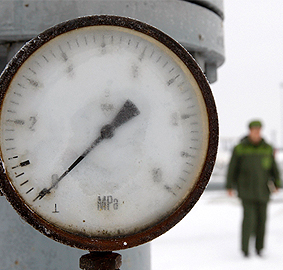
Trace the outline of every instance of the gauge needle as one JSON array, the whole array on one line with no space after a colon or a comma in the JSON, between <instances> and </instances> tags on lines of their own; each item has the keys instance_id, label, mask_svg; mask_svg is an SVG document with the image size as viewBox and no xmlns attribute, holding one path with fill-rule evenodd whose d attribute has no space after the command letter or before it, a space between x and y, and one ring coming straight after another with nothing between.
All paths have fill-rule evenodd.
<instances>
[{"instance_id":1,"label":"gauge needle","mask_svg":"<svg viewBox=\"0 0 283 270\"><path fill-rule=\"evenodd\" d=\"M59 177L56 176L54 180L54 175L52 176L53 180L52 184L49 188L45 188L40 191L38 195L33 201L36 201L37 199L41 199L47 194L69 173L87 156L92 149L93 149L101 142L105 139L109 139L113 137L115 129L127 122L132 118L140 114L140 112L133 102L129 101L131 100L127 100L114 119L111 123L106 125L101 128L100 132L100 136L94 140L90 146L77 158L63 174Z\"/></svg>"}]
</instances>

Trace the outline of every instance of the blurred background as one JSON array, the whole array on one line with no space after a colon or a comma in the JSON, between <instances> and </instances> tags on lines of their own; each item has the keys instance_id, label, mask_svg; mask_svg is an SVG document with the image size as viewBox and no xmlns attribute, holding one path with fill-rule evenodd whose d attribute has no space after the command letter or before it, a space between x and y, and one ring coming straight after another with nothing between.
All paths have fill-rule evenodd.
<instances>
[{"instance_id":1,"label":"blurred background","mask_svg":"<svg viewBox=\"0 0 283 270\"><path fill-rule=\"evenodd\" d=\"M258 258L253 250L250 258L246 259L242 256L240 248L240 228L242 220L242 211L240 202L237 197L229 198L224 189L226 171L233 147L247 132L247 126L251 119L260 119L264 123L263 136L276 150L276 159L280 168L282 179L283 159L283 37L283 1L279 0L260 1L256 0L247 1L243 0L231 1L224 1L224 28L225 62L218 70L218 79L211 87L215 98L219 116L220 134L220 140L217 161L211 178L206 190L196 205L184 219L170 231L152 242L152 270L166 269L181 270L193 269L208 270L247 270L283 269L283 200L282 189L277 193L272 195L268 211L266 246L263 258Z\"/></svg>"},{"instance_id":2,"label":"blurred background","mask_svg":"<svg viewBox=\"0 0 283 270\"><path fill-rule=\"evenodd\" d=\"M215 98L219 116L220 134L220 140L218 157L213 176L210 182L211 188L214 184L219 185L223 182L226 169L226 164L230 157L232 148L247 132L247 126L250 121L254 119L260 119L263 123L263 134L265 138L276 150L276 157L282 168L283 159L282 155L283 147L283 2L279 0L261 1L254 0L250 1L239 0L237 1L224 1L224 9L225 13L224 26L225 62L218 70L218 80L211 85L212 90Z\"/></svg>"}]
</instances>

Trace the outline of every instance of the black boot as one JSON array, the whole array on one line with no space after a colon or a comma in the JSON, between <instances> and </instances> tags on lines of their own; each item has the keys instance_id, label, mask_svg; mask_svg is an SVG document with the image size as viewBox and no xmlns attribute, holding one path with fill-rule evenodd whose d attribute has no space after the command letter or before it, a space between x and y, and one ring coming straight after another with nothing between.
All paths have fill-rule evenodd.
<instances>
[{"instance_id":1,"label":"black boot","mask_svg":"<svg viewBox=\"0 0 283 270\"><path fill-rule=\"evenodd\" d=\"M261 250L256 250L257 255L260 257L262 257L262 253Z\"/></svg>"},{"instance_id":2,"label":"black boot","mask_svg":"<svg viewBox=\"0 0 283 270\"><path fill-rule=\"evenodd\" d=\"M247 251L243 251L244 258L245 257L249 257L249 253Z\"/></svg>"}]
</instances>

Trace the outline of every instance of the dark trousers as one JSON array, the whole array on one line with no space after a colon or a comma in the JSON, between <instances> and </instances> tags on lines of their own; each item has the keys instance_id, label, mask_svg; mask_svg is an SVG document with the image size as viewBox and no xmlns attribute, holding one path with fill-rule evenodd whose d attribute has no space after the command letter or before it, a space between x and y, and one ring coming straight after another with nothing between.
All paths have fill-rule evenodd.
<instances>
[{"instance_id":1,"label":"dark trousers","mask_svg":"<svg viewBox=\"0 0 283 270\"><path fill-rule=\"evenodd\" d=\"M252 201L246 200L242 200L243 207L244 211L242 227L242 251L248 254L249 248L249 241L251 236L254 235L256 240L255 245L257 251L263 250L264 244L265 227L267 212L267 203L265 202Z\"/></svg>"}]
</instances>

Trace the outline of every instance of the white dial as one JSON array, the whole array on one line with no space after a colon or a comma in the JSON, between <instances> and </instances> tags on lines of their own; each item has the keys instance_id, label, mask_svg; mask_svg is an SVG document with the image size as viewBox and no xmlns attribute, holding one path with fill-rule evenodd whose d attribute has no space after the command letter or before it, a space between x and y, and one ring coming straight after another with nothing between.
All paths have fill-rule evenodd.
<instances>
[{"instance_id":1,"label":"white dial","mask_svg":"<svg viewBox=\"0 0 283 270\"><path fill-rule=\"evenodd\" d=\"M125 237L151 228L176 211L190 195L198 181L204 166L209 146L209 120L206 104L198 82L186 65L172 50L151 36L136 30L115 25L90 25L70 30L56 36L43 44L27 57L17 70L6 88L5 96L2 101L1 116L1 153L7 177L14 190L30 210L49 224L66 232L92 238L106 238Z\"/></svg>"}]
</instances>

